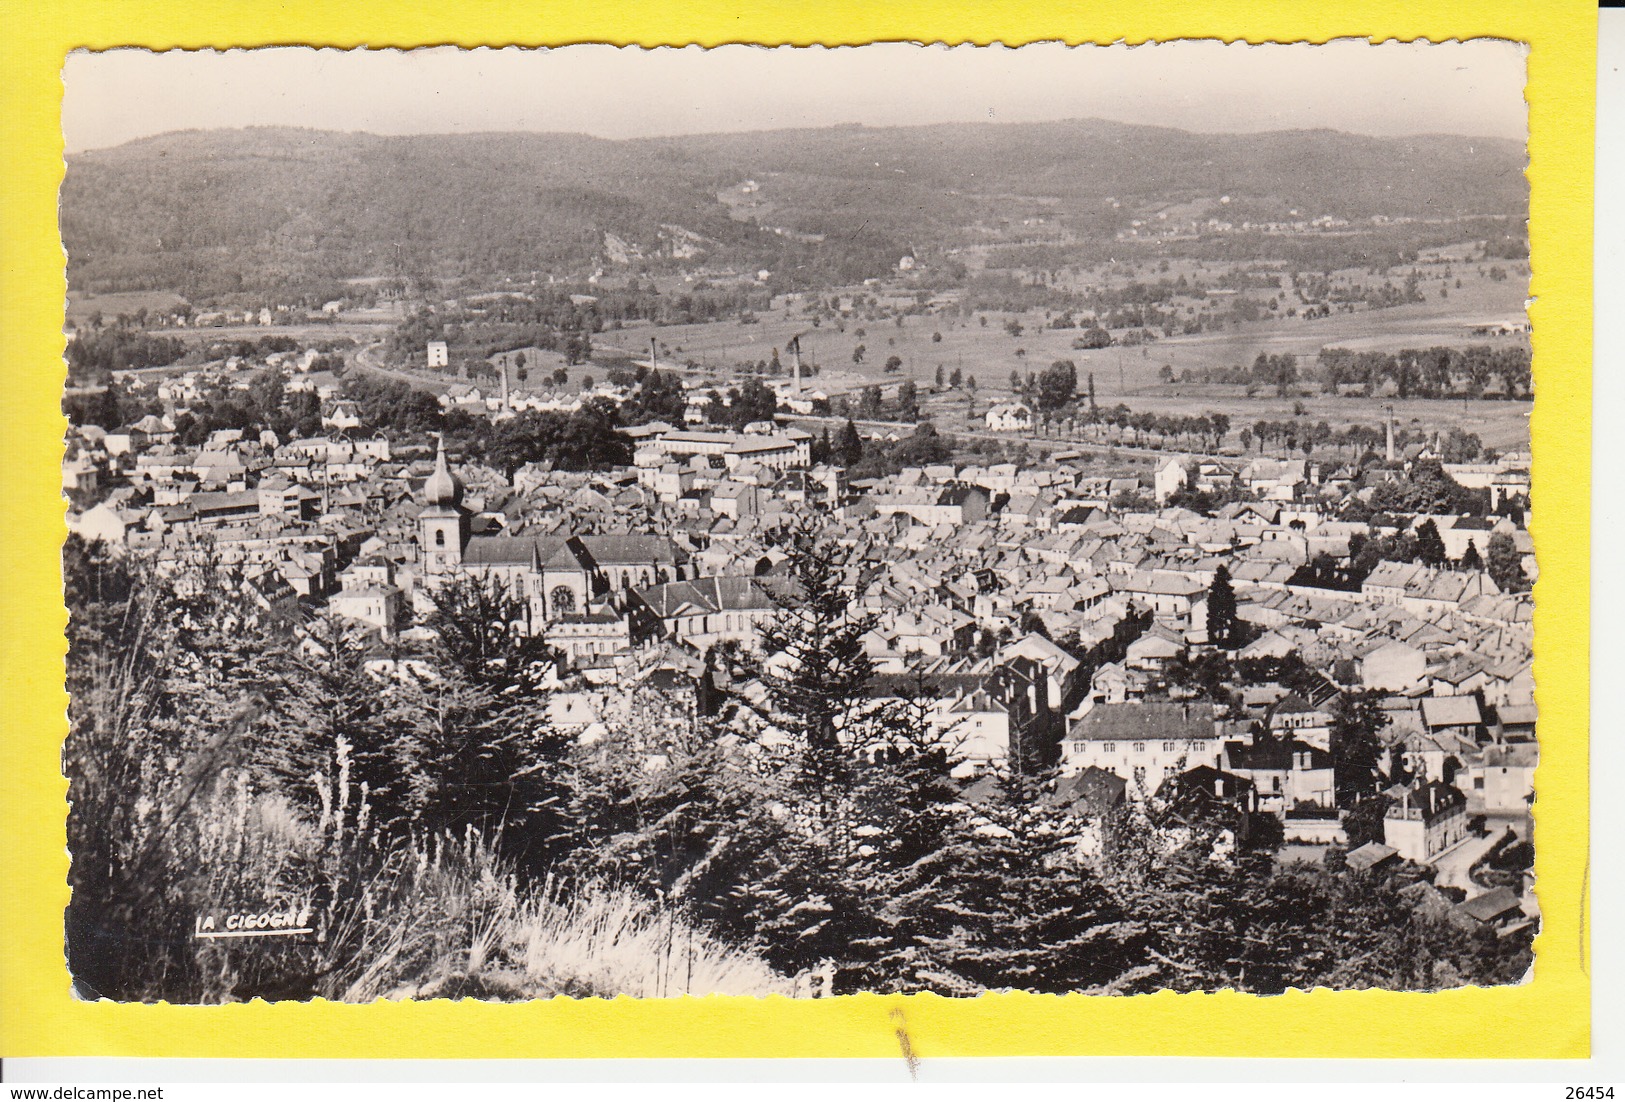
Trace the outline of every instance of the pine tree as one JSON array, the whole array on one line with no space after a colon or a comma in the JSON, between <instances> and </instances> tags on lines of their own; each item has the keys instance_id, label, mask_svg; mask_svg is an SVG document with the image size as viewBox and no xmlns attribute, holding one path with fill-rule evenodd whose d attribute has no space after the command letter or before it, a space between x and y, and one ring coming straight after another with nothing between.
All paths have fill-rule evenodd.
<instances>
[{"instance_id":1,"label":"pine tree","mask_svg":"<svg viewBox=\"0 0 1625 1102\"><path fill-rule=\"evenodd\" d=\"M852 420L848 419L842 428L839 439L835 447L835 454L844 467L853 467L862 461L864 454L864 443Z\"/></svg>"},{"instance_id":2,"label":"pine tree","mask_svg":"<svg viewBox=\"0 0 1625 1102\"><path fill-rule=\"evenodd\" d=\"M1212 645L1227 649L1233 647L1237 641L1238 620L1236 598L1227 567L1221 563L1216 570L1208 593L1207 616L1207 629L1209 641Z\"/></svg>"},{"instance_id":3,"label":"pine tree","mask_svg":"<svg viewBox=\"0 0 1625 1102\"><path fill-rule=\"evenodd\" d=\"M438 639L428 656L436 671L420 678L411 664L400 664L383 686L374 686L374 698L389 711L377 720L397 740L411 740L399 751L413 763L408 814L415 829L456 829L475 824L500 841L501 852L523 872L539 874L557 857L568 791L561 768L573 742L546 723L547 682L558 657L540 636L526 632L529 604L493 578L460 577L429 592L435 608L426 621Z\"/></svg>"},{"instance_id":4,"label":"pine tree","mask_svg":"<svg viewBox=\"0 0 1625 1102\"><path fill-rule=\"evenodd\" d=\"M709 724L674 724L647 705L601 740L574 749L568 770L571 788L569 800L570 852L563 866L568 873L630 885L651 896L668 900L711 926L747 941L757 936L750 886L762 873L763 858L780 853L786 843L787 827L769 812L775 797L768 780L749 768Z\"/></svg>"},{"instance_id":5,"label":"pine tree","mask_svg":"<svg viewBox=\"0 0 1625 1102\"><path fill-rule=\"evenodd\" d=\"M844 778L847 755L841 743L857 736L848 726L856 720L874 669L861 638L874 627L875 616L854 613L845 583L840 549L804 528L793 535L790 547L788 579L772 593L779 610L761 631L761 650L769 659L782 656L784 669L764 675L774 707L774 720L792 733L804 758L802 768L806 782L819 790Z\"/></svg>"},{"instance_id":6,"label":"pine tree","mask_svg":"<svg viewBox=\"0 0 1625 1102\"><path fill-rule=\"evenodd\" d=\"M1459 563L1461 569L1465 571L1482 571L1485 566L1473 540L1469 540L1468 545Z\"/></svg>"},{"instance_id":7,"label":"pine tree","mask_svg":"<svg viewBox=\"0 0 1625 1102\"><path fill-rule=\"evenodd\" d=\"M1447 562L1447 551L1437 527L1433 519L1427 519L1416 529L1416 551L1419 561L1430 567L1439 567Z\"/></svg>"},{"instance_id":8,"label":"pine tree","mask_svg":"<svg viewBox=\"0 0 1625 1102\"><path fill-rule=\"evenodd\" d=\"M1147 976L1144 927L1124 913L1105 886L1077 861L1070 838L1038 802L1036 787L1012 775L1003 777L996 793L960 822L941 847L910 867L888 896L887 911L896 938L882 982L893 990L965 994L1007 989L1049 992L1131 990Z\"/></svg>"},{"instance_id":9,"label":"pine tree","mask_svg":"<svg viewBox=\"0 0 1625 1102\"><path fill-rule=\"evenodd\" d=\"M1493 581L1503 593L1521 593L1529 590L1530 582L1523 568L1521 555L1518 551L1512 537L1504 532L1496 532L1489 537L1486 550L1487 569Z\"/></svg>"},{"instance_id":10,"label":"pine tree","mask_svg":"<svg viewBox=\"0 0 1625 1102\"><path fill-rule=\"evenodd\" d=\"M1330 728L1330 751L1333 757L1334 777L1338 806L1348 808L1375 790L1377 777L1377 766L1382 750L1378 735L1391 721L1381 706L1379 695L1371 692L1342 693L1335 703Z\"/></svg>"}]
</instances>

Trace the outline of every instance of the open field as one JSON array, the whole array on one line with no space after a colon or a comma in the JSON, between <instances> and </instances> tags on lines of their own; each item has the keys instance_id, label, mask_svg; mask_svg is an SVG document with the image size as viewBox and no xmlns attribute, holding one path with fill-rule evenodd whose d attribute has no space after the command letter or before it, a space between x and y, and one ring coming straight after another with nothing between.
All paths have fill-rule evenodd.
<instances>
[{"instance_id":1,"label":"open field","mask_svg":"<svg viewBox=\"0 0 1625 1102\"><path fill-rule=\"evenodd\" d=\"M1518 265L1509 265L1510 278L1497 282L1478 274L1478 266L1457 263L1447 288L1442 265L1418 265L1425 302L1310 320L1286 316L1192 335L1160 339L1149 346L1084 351L1071 348L1079 329L1045 329L1046 317L1040 310L1016 314L992 311L966 318L948 314L870 321L853 314L840 325L827 322L815 329L798 304L761 314L753 325L731 321L664 327L634 326L597 335L594 343L643 358L651 335L661 341L663 358L677 365L692 359L707 369L722 370L770 359L776 347L787 365L786 345L800 332L805 360L821 363L825 370L853 368L852 353L859 344L865 347L863 369L874 374L890 355L903 359L902 374L924 381L933 377L938 365L976 375L984 390L1003 385L1012 370L1032 371L1060 358L1072 358L1083 372L1094 370L1101 396L1125 397L1157 384L1157 372L1165 363L1176 371L1249 364L1260 352L1289 352L1312 359L1325 346L1388 350L1444 344L1460 347L1492 342L1465 332L1470 323L1522 316L1526 284ZM1201 273L1185 261L1194 278L1215 278L1218 269L1210 263ZM1140 272L1141 279L1173 278L1180 272ZM1126 276L1092 281L1099 286L1117 286ZM1005 331L1010 320L1022 325L1019 336ZM1359 273L1342 272L1336 276L1355 279Z\"/></svg>"},{"instance_id":2,"label":"open field","mask_svg":"<svg viewBox=\"0 0 1625 1102\"><path fill-rule=\"evenodd\" d=\"M756 324L742 325L735 321L668 327L636 326L595 336L595 347L645 359L651 335L661 341L663 365L677 367L692 359L708 374L724 375L738 366L770 360L776 348L787 373L789 340L801 333L804 361L822 365L821 375L808 377L809 386L836 392L912 379L919 385L925 410L945 428L965 429L970 394L959 390L928 396L937 368L977 378L974 409L979 418L992 403L1008 397L1011 371L1036 372L1058 359L1071 359L1079 369L1080 388L1092 373L1100 405L1127 404L1136 410L1194 415L1223 409L1237 428L1256 420L1290 420L1300 402L1309 420L1326 420L1334 427L1380 423L1387 399L1320 396L1282 400L1270 393L1248 398L1244 387L1160 382L1159 373L1168 366L1174 375L1249 364L1262 352L1296 354L1306 372L1324 346L1374 350L1527 342L1527 337L1481 337L1468 334L1468 324L1522 315L1525 282L1520 274L1498 282L1479 275L1478 266L1456 263L1447 299L1438 295L1444 281L1436 276L1421 281L1427 302L1315 319L1281 318L1196 334L1162 339L1146 346L1077 351L1070 346L1079 329L1046 330L1044 313L988 313L985 327L977 317L925 316L869 321L855 316L813 328L798 306L759 315ZM1528 446L1528 401L1458 401L1417 399L1393 403L1399 425L1476 432L1488 447L1506 450ZM886 376L880 366L893 354L903 360L899 373ZM860 344L866 346L863 364L854 365L851 352ZM1014 319L1023 329L1013 337L1004 326Z\"/></svg>"},{"instance_id":3,"label":"open field","mask_svg":"<svg viewBox=\"0 0 1625 1102\"><path fill-rule=\"evenodd\" d=\"M1265 393L1250 398L1243 387L1180 381L1182 376L1249 364L1261 353L1296 355L1306 375L1323 347L1375 350L1527 342L1527 336L1483 337L1469 334L1470 324L1522 316L1528 268L1518 262L1500 262L1508 278L1489 279L1490 263L1454 257L1417 263L1424 302L1312 319L1281 316L1157 340L1149 345L1086 350L1071 347L1081 329L1050 329L1045 311L986 311L962 318L954 309L933 315L867 318L867 305L815 327L802 302L779 300L749 325L735 320L677 326L630 325L593 336L595 363L568 368L568 388L602 377L617 360L647 361L650 337L658 340L660 366L679 369L692 361L703 376L724 387L740 368L768 362L778 353L785 375L790 371L789 343L800 334L804 363L820 367L805 374L808 387L839 394L878 384L889 394L903 380L916 381L924 412L946 429L963 431L981 421L988 407L1009 397L1012 371L1024 376L1065 358L1077 364L1081 390L1092 375L1099 405L1126 404L1137 411L1193 415L1220 409L1230 415L1237 431L1256 420L1286 421L1297 414L1341 427L1381 422L1385 399L1318 396L1284 400ZM1504 450L1527 447L1528 402L1414 400L1394 403L1400 425L1476 432L1488 447ZM387 310L294 326L240 326L159 330L189 343L283 336L310 343L349 338L365 346L388 334L396 320ZM1214 287L1261 264L1171 260L1166 267L1145 262L1053 273L1057 282L1079 291L1110 290L1136 280L1179 279ZM142 292L78 299L75 310L127 311L173 305L177 296ZM1380 277L1352 270L1331 273L1332 280L1351 286L1404 280L1408 268ZM939 366L945 378L956 371L978 383L974 397L963 389L932 393ZM842 304L870 298L905 301L878 288L843 288ZM1176 300L1179 314L1228 309L1217 300ZM1285 274L1277 296L1283 305L1294 300ZM902 362L896 374L882 371L892 355ZM528 386L546 386L546 375L533 372ZM368 367L392 369L373 352ZM864 350L861 364L852 355L861 344ZM433 382L436 391L455 380ZM1162 382L1166 368L1176 381Z\"/></svg>"},{"instance_id":4,"label":"open field","mask_svg":"<svg viewBox=\"0 0 1625 1102\"><path fill-rule=\"evenodd\" d=\"M150 312L167 312L185 304L186 300L179 295L168 291L135 291L90 295L70 291L66 309L67 324L72 327L86 323L94 314L99 313L110 320L122 314L135 315L137 311L144 309Z\"/></svg>"}]
</instances>

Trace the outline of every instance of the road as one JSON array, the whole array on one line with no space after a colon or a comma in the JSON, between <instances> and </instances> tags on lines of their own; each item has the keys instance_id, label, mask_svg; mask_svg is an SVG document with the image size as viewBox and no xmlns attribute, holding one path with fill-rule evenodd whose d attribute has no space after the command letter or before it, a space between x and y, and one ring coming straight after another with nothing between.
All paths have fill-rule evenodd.
<instances>
[{"instance_id":1,"label":"road","mask_svg":"<svg viewBox=\"0 0 1625 1102\"><path fill-rule=\"evenodd\" d=\"M351 365L369 373L404 382L410 385L430 389L444 389L448 384L442 381L384 366L379 360L378 353L384 342L380 341L360 348L351 360Z\"/></svg>"},{"instance_id":2,"label":"road","mask_svg":"<svg viewBox=\"0 0 1625 1102\"><path fill-rule=\"evenodd\" d=\"M1460 888L1471 898L1480 894L1485 890L1471 879L1470 870L1479 861L1495 846L1504 832L1493 830L1485 836L1470 836L1462 842L1441 854L1432 862L1437 870L1436 885Z\"/></svg>"}]
</instances>

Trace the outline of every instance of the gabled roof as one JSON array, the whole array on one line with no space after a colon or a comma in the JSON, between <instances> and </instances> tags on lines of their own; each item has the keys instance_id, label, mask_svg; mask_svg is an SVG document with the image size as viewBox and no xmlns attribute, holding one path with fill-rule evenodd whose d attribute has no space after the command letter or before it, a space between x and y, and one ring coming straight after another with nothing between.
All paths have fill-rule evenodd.
<instances>
[{"instance_id":1,"label":"gabled roof","mask_svg":"<svg viewBox=\"0 0 1625 1102\"><path fill-rule=\"evenodd\" d=\"M1397 849L1375 841L1371 841L1347 853L1345 859L1348 866L1357 871L1364 871L1378 866L1395 857L1398 853Z\"/></svg>"},{"instance_id":2,"label":"gabled roof","mask_svg":"<svg viewBox=\"0 0 1625 1102\"><path fill-rule=\"evenodd\" d=\"M1421 700L1421 712L1424 725L1428 727L1459 726L1473 726L1483 723L1483 716L1476 696L1465 696L1427 697Z\"/></svg>"},{"instance_id":3,"label":"gabled roof","mask_svg":"<svg viewBox=\"0 0 1625 1102\"><path fill-rule=\"evenodd\" d=\"M1214 706L1208 702L1130 702L1121 704L1099 704L1072 726L1068 736L1073 741L1196 740L1217 738L1214 720Z\"/></svg>"},{"instance_id":4,"label":"gabled roof","mask_svg":"<svg viewBox=\"0 0 1625 1102\"><path fill-rule=\"evenodd\" d=\"M1458 906L1458 912L1479 922L1488 923L1520 909L1518 896L1510 888L1502 886L1491 890L1466 901Z\"/></svg>"}]
</instances>

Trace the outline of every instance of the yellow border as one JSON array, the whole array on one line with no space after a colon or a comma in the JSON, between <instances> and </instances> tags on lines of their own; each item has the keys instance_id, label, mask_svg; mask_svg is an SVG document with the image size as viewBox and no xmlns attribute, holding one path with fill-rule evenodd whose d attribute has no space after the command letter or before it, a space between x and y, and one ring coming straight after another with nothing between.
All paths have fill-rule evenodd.
<instances>
[{"instance_id":1,"label":"yellow border","mask_svg":"<svg viewBox=\"0 0 1625 1102\"><path fill-rule=\"evenodd\" d=\"M582 0L546 4L385 0L202 3L0 0L4 169L0 171L0 346L7 384L0 412L0 672L4 703L0 786L0 1054L287 1057L897 1056L898 1008L919 1056L1036 1054L1330 1057L1584 1057L1589 1051L1586 900L1592 184L1596 11L1590 0L1229 2L1061 4L1039 0L957 7L914 0L738 5L722 0L606 4ZM1536 619L1542 754L1538 778L1538 876L1545 921L1534 979L1523 987L1433 994L1294 992L1274 999L1230 994L1097 999L1012 995L957 1001L930 996L825 1000L556 1001L518 1006L440 1003L371 1006L259 1004L199 1009L79 1003L70 996L61 950L66 867L59 751L64 725L62 611L57 550L63 530L59 485L63 264L54 218L61 167L59 66L72 47L220 47L299 43L406 47L434 43L843 43L903 39L1022 42L1204 37L1319 41L1346 35L1437 39L1495 35L1529 42L1536 403L1533 419L1537 548L1541 563Z\"/></svg>"}]
</instances>

